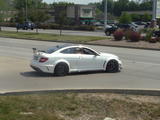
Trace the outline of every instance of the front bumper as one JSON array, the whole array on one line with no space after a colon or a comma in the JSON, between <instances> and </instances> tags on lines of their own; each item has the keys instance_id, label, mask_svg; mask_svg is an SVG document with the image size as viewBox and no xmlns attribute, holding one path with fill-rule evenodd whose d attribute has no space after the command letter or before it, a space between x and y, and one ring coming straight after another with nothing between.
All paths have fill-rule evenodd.
<instances>
[{"instance_id":1,"label":"front bumper","mask_svg":"<svg viewBox=\"0 0 160 120\"><path fill-rule=\"evenodd\" d=\"M119 66L119 71L121 71L123 67L122 61L120 60L118 60Z\"/></svg>"}]
</instances>

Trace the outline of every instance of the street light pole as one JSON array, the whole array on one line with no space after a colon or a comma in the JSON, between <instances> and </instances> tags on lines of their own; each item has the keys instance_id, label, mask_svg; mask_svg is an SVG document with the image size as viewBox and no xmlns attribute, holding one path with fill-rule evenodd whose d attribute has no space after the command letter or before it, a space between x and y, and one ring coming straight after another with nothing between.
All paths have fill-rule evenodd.
<instances>
[{"instance_id":1,"label":"street light pole","mask_svg":"<svg viewBox=\"0 0 160 120\"><path fill-rule=\"evenodd\" d=\"M105 0L104 7L105 11L104 9L104 30L106 28L107 24L107 0Z\"/></svg>"},{"instance_id":2,"label":"street light pole","mask_svg":"<svg viewBox=\"0 0 160 120\"><path fill-rule=\"evenodd\" d=\"M152 19L155 20L156 18L156 12L157 4L157 0L153 0L153 8Z\"/></svg>"}]
</instances>

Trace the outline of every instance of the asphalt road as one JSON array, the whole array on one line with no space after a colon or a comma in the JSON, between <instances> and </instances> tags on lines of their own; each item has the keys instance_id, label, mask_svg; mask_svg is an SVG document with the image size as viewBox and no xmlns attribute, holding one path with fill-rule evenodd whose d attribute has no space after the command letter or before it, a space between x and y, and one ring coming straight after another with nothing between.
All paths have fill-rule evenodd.
<instances>
[{"instance_id":1,"label":"asphalt road","mask_svg":"<svg viewBox=\"0 0 160 120\"><path fill-rule=\"evenodd\" d=\"M102 31L80 31L66 30L62 30L62 34L67 35L78 35L82 36L80 35L87 36L106 36L104 32ZM58 30L42 29L38 29L39 33L45 33L56 34L60 34L60 31ZM7 31L17 31L16 28L12 27L2 27L2 30ZM36 32L36 29L32 30L18 30L21 32Z\"/></svg>"},{"instance_id":2,"label":"asphalt road","mask_svg":"<svg viewBox=\"0 0 160 120\"><path fill-rule=\"evenodd\" d=\"M143 50L120 48L96 46L88 46L90 47L97 50L97 51L106 52L112 53L118 55L122 59L123 63L123 68L122 72L118 73L88 73L72 74L65 77L55 77L49 74L40 74L32 70L29 65L30 61L32 57L32 49L30 48L36 47L41 49L56 45L62 43L51 42L47 42L27 40L14 39L6 38L0 38L0 92L2 93L7 92L20 91L43 90L48 90L71 89L125 89L160 90L160 51Z\"/></svg>"}]
</instances>

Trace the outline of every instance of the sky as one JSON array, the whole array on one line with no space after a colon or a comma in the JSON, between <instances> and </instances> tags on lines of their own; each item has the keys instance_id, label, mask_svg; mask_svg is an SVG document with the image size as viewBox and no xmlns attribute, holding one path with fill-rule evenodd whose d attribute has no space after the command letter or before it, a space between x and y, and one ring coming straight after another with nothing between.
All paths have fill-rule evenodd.
<instances>
[{"instance_id":1,"label":"sky","mask_svg":"<svg viewBox=\"0 0 160 120\"><path fill-rule=\"evenodd\" d=\"M74 2L76 4L87 4L93 2L99 2L103 0L42 0L45 2L50 3L63 1L68 2Z\"/></svg>"}]
</instances>

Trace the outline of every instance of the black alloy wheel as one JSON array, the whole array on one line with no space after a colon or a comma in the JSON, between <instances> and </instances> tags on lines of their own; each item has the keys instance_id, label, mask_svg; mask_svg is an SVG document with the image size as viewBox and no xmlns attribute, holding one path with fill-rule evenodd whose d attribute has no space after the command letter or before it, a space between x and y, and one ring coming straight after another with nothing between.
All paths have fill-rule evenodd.
<instances>
[{"instance_id":1,"label":"black alloy wheel","mask_svg":"<svg viewBox=\"0 0 160 120\"><path fill-rule=\"evenodd\" d=\"M106 72L113 73L120 71L119 70L119 65L117 61L116 60L113 60L109 61L106 68Z\"/></svg>"},{"instance_id":2,"label":"black alloy wheel","mask_svg":"<svg viewBox=\"0 0 160 120\"><path fill-rule=\"evenodd\" d=\"M64 76L68 74L69 70L69 68L67 64L65 63L58 63L60 64L56 65L54 73L56 76Z\"/></svg>"}]
</instances>

